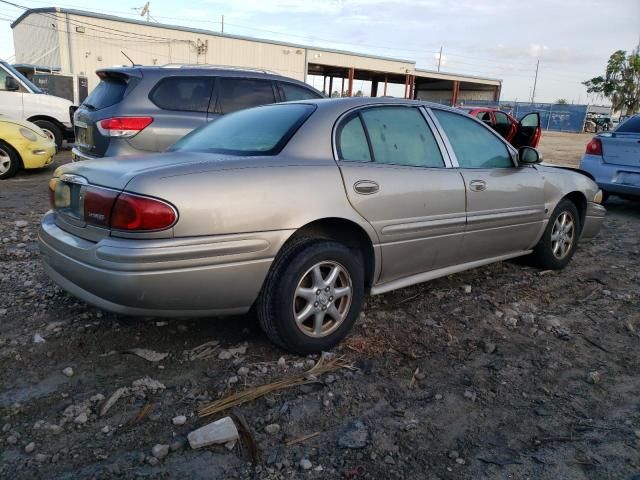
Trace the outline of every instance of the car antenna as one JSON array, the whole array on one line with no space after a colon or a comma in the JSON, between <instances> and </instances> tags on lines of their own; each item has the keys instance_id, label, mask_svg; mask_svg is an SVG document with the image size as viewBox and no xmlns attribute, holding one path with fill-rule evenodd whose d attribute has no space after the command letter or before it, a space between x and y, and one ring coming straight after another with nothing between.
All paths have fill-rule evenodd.
<instances>
[{"instance_id":1,"label":"car antenna","mask_svg":"<svg viewBox=\"0 0 640 480\"><path fill-rule=\"evenodd\" d=\"M135 64L133 60L125 53L121 49L121 53L131 62L132 66L135 66Z\"/></svg>"}]
</instances>

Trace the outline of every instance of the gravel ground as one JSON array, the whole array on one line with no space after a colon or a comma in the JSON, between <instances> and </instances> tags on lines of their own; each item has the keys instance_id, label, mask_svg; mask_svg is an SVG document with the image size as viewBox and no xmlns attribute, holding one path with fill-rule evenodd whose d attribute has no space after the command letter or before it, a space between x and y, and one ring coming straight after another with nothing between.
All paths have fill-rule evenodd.
<instances>
[{"instance_id":1,"label":"gravel ground","mask_svg":"<svg viewBox=\"0 0 640 480\"><path fill-rule=\"evenodd\" d=\"M230 412L199 419L197 407L233 392L307 370L317 359L287 355L267 342L252 317L164 321L123 318L89 307L55 287L42 272L36 242L38 220L47 208L46 185L52 169L27 173L0 184L0 386L0 478L25 479L117 478L262 479L322 478L531 479L640 479L640 244L640 204L612 200L603 232L593 241L581 245L570 265L563 272L542 272L516 262L500 263L369 299L352 335L335 352L357 369L342 369L319 377L319 382L282 390L235 408L232 412L245 421L255 442L243 440L230 449L218 445L193 451L185 441L188 433ZM127 351L140 347L168 355L153 363ZM217 342L209 358L194 358L190 350L209 341ZM122 396L101 416L107 400L121 387ZM68 161L68 154L61 154L58 163Z\"/></svg>"}]
</instances>

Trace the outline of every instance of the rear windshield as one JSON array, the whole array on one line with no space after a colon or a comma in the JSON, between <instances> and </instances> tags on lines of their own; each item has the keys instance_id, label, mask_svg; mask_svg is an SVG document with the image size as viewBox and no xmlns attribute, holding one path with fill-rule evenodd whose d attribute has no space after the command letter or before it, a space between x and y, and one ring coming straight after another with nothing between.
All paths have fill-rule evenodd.
<instances>
[{"instance_id":1,"label":"rear windshield","mask_svg":"<svg viewBox=\"0 0 640 480\"><path fill-rule=\"evenodd\" d=\"M122 80L110 78L105 78L98 85L81 104L91 109L99 110L113 105L121 101L128 85Z\"/></svg>"},{"instance_id":2,"label":"rear windshield","mask_svg":"<svg viewBox=\"0 0 640 480\"><path fill-rule=\"evenodd\" d=\"M617 132L640 133L640 116L635 116L628 119L618 126L618 128L614 130Z\"/></svg>"},{"instance_id":3,"label":"rear windshield","mask_svg":"<svg viewBox=\"0 0 640 480\"><path fill-rule=\"evenodd\" d=\"M217 120L195 130L180 140L169 149L172 151L203 151L236 155L274 155L280 152L296 131L313 112L316 107L308 104L282 104L263 106L240 111L223 116Z\"/></svg>"}]
</instances>

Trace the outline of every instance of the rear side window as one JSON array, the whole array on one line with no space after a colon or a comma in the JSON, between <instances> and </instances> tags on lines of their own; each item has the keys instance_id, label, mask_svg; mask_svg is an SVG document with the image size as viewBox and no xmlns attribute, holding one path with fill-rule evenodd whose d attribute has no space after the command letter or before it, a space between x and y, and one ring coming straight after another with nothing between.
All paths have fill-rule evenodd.
<instances>
[{"instance_id":1,"label":"rear side window","mask_svg":"<svg viewBox=\"0 0 640 480\"><path fill-rule=\"evenodd\" d=\"M340 128L338 135L338 155L340 159L346 161L369 162L371 161L370 151L360 116L356 114Z\"/></svg>"},{"instance_id":2,"label":"rear side window","mask_svg":"<svg viewBox=\"0 0 640 480\"><path fill-rule=\"evenodd\" d=\"M640 133L640 116L635 116L623 122L615 131L618 132L636 133Z\"/></svg>"},{"instance_id":3,"label":"rear side window","mask_svg":"<svg viewBox=\"0 0 640 480\"><path fill-rule=\"evenodd\" d=\"M314 105L302 104L278 104L249 109L226 115L193 131L178 141L170 150L175 151L201 151L234 155L250 156L263 155L275 155L281 151L297 130L312 113L315 109Z\"/></svg>"},{"instance_id":4,"label":"rear side window","mask_svg":"<svg viewBox=\"0 0 640 480\"><path fill-rule=\"evenodd\" d=\"M466 116L442 110L434 109L433 112L444 130L453 148L459 164L463 168L505 168L514 167L506 145L489 130Z\"/></svg>"},{"instance_id":5,"label":"rear side window","mask_svg":"<svg viewBox=\"0 0 640 480\"><path fill-rule=\"evenodd\" d=\"M297 85L284 82L279 82L280 87L281 91L281 96L283 97L283 101L289 101L304 100L322 98L317 93L309 89L302 86Z\"/></svg>"},{"instance_id":6,"label":"rear side window","mask_svg":"<svg viewBox=\"0 0 640 480\"><path fill-rule=\"evenodd\" d=\"M219 105L221 112L225 114L252 107L276 102L271 81L255 79L231 78L223 78L219 78Z\"/></svg>"},{"instance_id":7,"label":"rear side window","mask_svg":"<svg viewBox=\"0 0 640 480\"><path fill-rule=\"evenodd\" d=\"M362 110L360 114L370 141L373 159L377 163L411 166L428 167L444 167L444 161L436 140L426 121L418 109L403 107L380 107Z\"/></svg>"},{"instance_id":8,"label":"rear side window","mask_svg":"<svg viewBox=\"0 0 640 480\"><path fill-rule=\"evenodd\" d=\"M112 78L104 78L98 85L82 103L84 105L92 109L99 110L119 103L123 98L128 84L123 80Z\"/></svg>"},{"instance_id":9,"label":"rear side window","mask_svg":"<svg viewBox=\"0 0 640 480\"><path fill-rule=\"evenodd\" d=\"M207 112L213 86L213 79L210 77L169 77L163 79L155 86L150 95L151 101L161 109L170 110L198 112Z\"/></svg>"}]
</instances>

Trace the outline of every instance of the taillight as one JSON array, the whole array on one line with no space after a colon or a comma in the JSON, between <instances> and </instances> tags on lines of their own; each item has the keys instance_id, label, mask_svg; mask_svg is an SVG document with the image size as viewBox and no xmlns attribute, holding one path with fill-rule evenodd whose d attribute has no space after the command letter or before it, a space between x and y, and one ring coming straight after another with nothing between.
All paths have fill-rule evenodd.
<instances>
[{"instance_id":1,"label":"taillight","mask_svg":"<svg viewBox=\"0 0 640 480\"><path fill-rule=\"evenodd\" d=\"M171 227L175 222L177 218L177 214L174 208L170 205L162 201L153 198L124 193L121 193L118 197L113 208L111 215L111 228L114 229L132 231L142 231L161 230Z\"/></svg>"},{"instance_id":2,"label":"taillight","mask_svg":"<svg viewBox=\"0 0 640 480\"><path fill-rule=\"evenodd\" d=\"M101 134L104 136L127 138L132 137L150 125L153 121L153 117L115 117L101 120L97 123L97 127Z\"/></svg>"},{"instance_id":3,"label":"taillight","mask_svg":"<svg viewBox=\"0 0 640 480\"><path fill-rule=\"evenodd\" d=\"M586 148L586 152L587 154L596 155L602 156L603 153L601 140L598 137L594 138L587 144Z\"/></svg>"},{"instance_id":4,"label":"taillight","mask_svg":"<svg viewBox=\"0 0 640 480\"><path fill-rule=\"evenodd\" d=\"M86 223L105 227L109 228L110 224L112 210L119 193L118 191L95 187L88 186L82 188L80 201L81 207L81 216Z\"/></svg>"},{"instance_id":5,"label":"taillight","mask_svg":"<svg viewBox=\"0 0 640 480\"><path fill-rule=\"evenodd\" d=\"M51 208L54 209L56 208L55 201L55 192L58 182L58 178L53 178L49 181L48 186L48 195L49 203Z\"/></svg>"}]
</instances>

